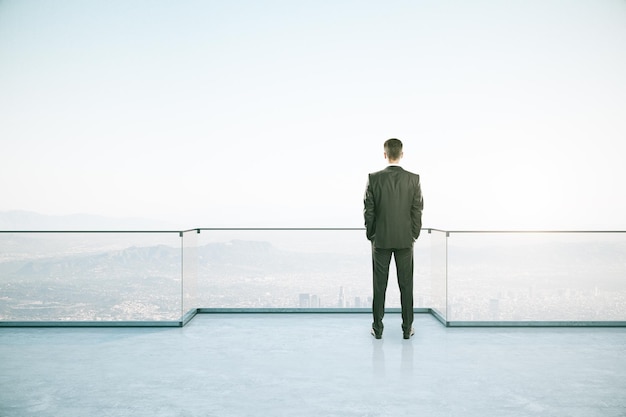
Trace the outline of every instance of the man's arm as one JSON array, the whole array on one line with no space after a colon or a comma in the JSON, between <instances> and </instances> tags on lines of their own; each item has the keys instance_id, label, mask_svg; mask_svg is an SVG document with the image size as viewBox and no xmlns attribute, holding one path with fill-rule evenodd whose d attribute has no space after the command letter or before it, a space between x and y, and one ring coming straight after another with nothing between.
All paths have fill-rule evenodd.
<instances>
[{"instance_id":1,"label":"man's arm","mask_svg":"<svg viewBox=\"0 0 626 417\"><path fill-rule=\"evenodd\" d=\"M416 239L419 237L421 231L422 223L423 198L421 188L419 176L417 178L411 209L412 233L413 238Z\"/></svg>"},{"instance_id":2,"label":"man's arm","mask_svg":"<svg viewBox=\"0 0 626 417\"><path fill-rule=\"evenodd\" d=\"M364 218L366 230L366 235L368 240L373 240L375 235L376 226L375 211L375 203L370 181L370 177L368 174L368 179L364 199Z\"/></svg>"}]
</instances>

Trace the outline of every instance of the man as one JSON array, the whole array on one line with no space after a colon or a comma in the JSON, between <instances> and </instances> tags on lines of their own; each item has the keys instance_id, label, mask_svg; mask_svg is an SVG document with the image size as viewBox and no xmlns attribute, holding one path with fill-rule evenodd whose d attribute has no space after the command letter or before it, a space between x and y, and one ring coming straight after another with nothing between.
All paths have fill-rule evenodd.
<instances>
[{"instance_id":1,"label":"man","mask_svg":"<svg viewBox=\"0 0 626 417\"><path fill-rule=\"evenodd\" d=\"M402 314L402 327L404 339L409 339L414 333L413 324L413 243L420 235L423 204L419 175L406 171L398 165L403 155L403 146L400 140L393 138L384 142L384 156L389 165L386 169L369 174L364 200L364 215L367 239L371 241L373 265L373 314L372 335L377 339L382 338L385 300L391 257L394 255L401 298Z\"/></svg>"}]
</instances>

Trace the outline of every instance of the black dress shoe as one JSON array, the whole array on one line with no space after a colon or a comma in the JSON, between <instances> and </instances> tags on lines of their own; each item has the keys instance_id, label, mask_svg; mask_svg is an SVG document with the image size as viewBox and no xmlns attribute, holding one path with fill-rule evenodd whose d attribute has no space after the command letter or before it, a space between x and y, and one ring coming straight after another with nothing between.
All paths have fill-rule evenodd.
<instances>
[{"instance_id":1,"label":"black dress shoe","mask_svg":"<svg viewBox=\"0 0 626 417\"><path fill-rule=\"evenodd\" d=\"M377 334L374 329L371 329L371 335L375 337L376 339L380 339L382 338L382 334Z\"/></svg>"},{"instance_id":2,"label":"black dress shoe","mask_svg":"<svg viewBox=\"0 0 626 417\"><path fill-rule=\"evenodd\" d=\"M403 337L404 339L408 339L415 334L414 328L409 329L411 330L406 331L403 333Z\"/></svg>"}]
</instances>

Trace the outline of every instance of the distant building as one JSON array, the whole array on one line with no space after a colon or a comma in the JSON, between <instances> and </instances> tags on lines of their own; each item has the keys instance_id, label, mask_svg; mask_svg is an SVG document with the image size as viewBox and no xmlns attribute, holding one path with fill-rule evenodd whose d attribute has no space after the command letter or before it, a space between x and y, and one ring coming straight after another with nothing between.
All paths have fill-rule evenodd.
<instances>
[{"instance_id":1,"label":"distant building","mask_svg":"<svg viewBox=\"0 0 626 417\"><path fill-rule=\"evenodd\" d=\"M310 294L306 293L301 293L299 296L299 307L302 308L310 308L311 306L311 298Z\"/></svg>"},{"instance_id":2,"label":"distant building","mask_svg":"<svg viewBox=\"0 0 626 417\"><path fill-rule=\"evenodd\" d=\"M499 303L500 305L500 300L498 299L490 299L489 304L489 309L491 320L495 321L499 320L500 314L500 308Z\"/></svg>"},{"instance_id":3,"label":"distant building","mask_svg":"<svg viewBox=\"0 0 626 417\"><path fill-rule=\"evenodd\" d=\"M318 296L316 295L311 295L310 302L310 306L313 308L319 308L320 306L320 300Z\"/></svg>"},{"instance_id":4,"label":"distant building","mask_svg":"<svg viewBox=\"0 0 626 417\"><path fill-rule=\"evenodd\" d=\"M421 296L421 295L417 297L417 307L424 307L426 305L424 296Z\"/></svg>"},{"instance_id":5,"label":"distant building","mask_svg":"<svg viewBox=\"0 0 626 417\"><path fill-rule=\"evenodd\" d=\"M340 290L339 294L338 305L339 308L344 308L345 306L345 301L344 290L343 286L340 286Z\"/></svg>"}]
</instances>

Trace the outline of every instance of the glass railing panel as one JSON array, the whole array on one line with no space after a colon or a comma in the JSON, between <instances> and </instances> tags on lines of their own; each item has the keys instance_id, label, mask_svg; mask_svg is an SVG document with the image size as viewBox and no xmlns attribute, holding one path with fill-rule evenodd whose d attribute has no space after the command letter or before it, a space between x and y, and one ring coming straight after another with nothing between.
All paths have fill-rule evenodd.
<instances>
[{"instance_id":1,"label":"glass railing panel","mask_svg":"<svg viewBox=\"0 0 626 417\"><path fill-rule=\"evenodd\" d=\"M445 231L434 230L430 230L429 236L430 258L429 291L430 296L425 304L434 311L444 320L446 320L447 314L447 237Z\"/></svg>"},{"instance_id":2,"label":"glass railing panel","mask_svg":"<svg viewBox=\"0 0 626 417\"><path fill-rule=\"evenodd\" d=\"M183 317L188 314L194 311L201 306L198 299L197 285L198 277L198 242L199 230L195 229L181 233L183 250L182 257L182 313Z\"/></svg>"},{"instance_id":3,"label":"glass railing panel","mask_svg":"<svg viewBox=\"0 0 626 417\"><path fill-rule=\"evenodd\" d=\"M181 247L179 233L137 233L71 232L29 233L0 233L0 320L21 322L40 321L164 321L178 320L181 312Z\"/></svg>"},{"instance_id":4,"label":"glass railing panel","mask_svg":"<svg viewBox=\"0 0 626 417\"><path fill-rule=\"evenodd\" d=\"M358 229L322 230L213 230L203 229L199 238L198 251L199 267L198 289L199 305L209 308L371 308L372 290L372 265L370 244L365 237L365 231ZM416 244L416 296L417 304L425 302L425 297L419 294L428 284L427 279L429 264L427 239ZM391 268L386 307L400 307L399 294L395 277L395 269Z\"/></svg>"},{"instance_id":5,"label":"glass railing panel","mask_svg":"<svg viewBox=\"0 0 626 417\"><path fill-rule=\"evenodd\" d=\"M471 322L489 321L493 322L520 321L546 322L573 321L626 321L626 233L577 233L552 232L548 233L451 233L449 238L448 297L448 321Z\"/></svg>"},{"instance_id":6,"label":"glass railing panel","mask_svg":"<svg viewBox=\"0 0 626 417\"><path fill-rule=\"evenodd\" d=\"M417 308L427 309L431 307L431 301L433 292L432 287L432 280L431 265L432 261L431 252L431 235L427 230L423 229L420 234L420 236L414 245L414 307ZM398 287L396 277L395 266L393 266L393 275L390 271L389 285L388 288ZM399 290L395 290L397 298L396 305L400 308Z\"/></svg>"}]
</instances>

